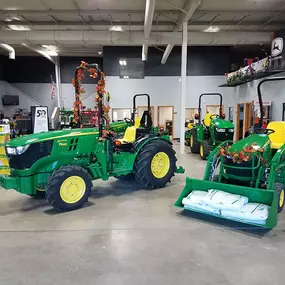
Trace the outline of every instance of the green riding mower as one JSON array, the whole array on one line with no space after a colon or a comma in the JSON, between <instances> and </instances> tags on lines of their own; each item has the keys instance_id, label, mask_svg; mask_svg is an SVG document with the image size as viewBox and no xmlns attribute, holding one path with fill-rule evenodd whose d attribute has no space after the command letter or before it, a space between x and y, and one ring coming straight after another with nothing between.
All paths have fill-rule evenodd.
<instances>
[{"instance_id":1,"label":"green riding mower","mask_svg":"<svg viewBox=\"0 0 285 285\"><path fill-rule=\"evenodd\" d=\"M186 185L175 205L182 208L182 199L188 195L195 189L206 191L210 189L219 189L234 194L242 195L249 198L249 202L262 204L270 206L268 217L264 225L257 224L253 221L237 221L267 228L272 228L276 226L278 218L277 213L281 212L284 206L285 190L285 122L270 122L266 129L262 128L263 114L263 107L261 91L261 85L266 82L271 81L285 80L285 77L267 78L258 84L258 95L261 114L259 124L259 128L255 129L253 134L235 143L231 141L226 141L222 143L211 152L208 159L203 181L194 179L187 178ZM210 214L203 211L197 211L206 214ZM223 217L215 214L213 216Z\"/></svg>"},{"instance_id":2,"label":"green riding mower","mask_svg":"<svg viewBox=\"0 0 285 285\"><path fill-rule=\"evenodd\" d=\"M228 140L233 140L234 132L234 125L229 120L225 120L225 116L222 111L222 95L218 93L204 93L200 95L199 100L198 114L195 115L195 119L199 121L190 131L189 141L190 149L192 153L200 153L200 157L204 160L206 160L211 151L214 147L218 145L222 142ZM219 114L213 114L207 113L203 120L201 120L201 102L203 96L219 96L220 98Z\"/></svg>"},{"instance_id":3,"label":"green riding mower","mask_svg":"<svg viewBox=\"0 0 285 285\"><path fill-rule=\"evenodd\" d=\"M0 186L6 189L14 189L18 192L32 196L38 196L44 193L47 200L56 210L61 211L74 210L83 206L90 194L92 186L92 180L98 179L107 180L111 177L118 177L131 176L144 187L150 189L163 187L171 180L175 173L183 173L183 167L176 167L176 156L168 136L159 136L149 129L152 124L148 115L141 121L139 127L133 126L127 128L123 139L115 139L105 131L102 100L104 95L98 92L98 114L99 128L74 129L54 131L29 135L9 141L6 145L6 153L9 159L10 175L0 175ZM93 64L86 67L96 68L100 77L100 71L98 64Z\"/></svg>"}]
</instances>

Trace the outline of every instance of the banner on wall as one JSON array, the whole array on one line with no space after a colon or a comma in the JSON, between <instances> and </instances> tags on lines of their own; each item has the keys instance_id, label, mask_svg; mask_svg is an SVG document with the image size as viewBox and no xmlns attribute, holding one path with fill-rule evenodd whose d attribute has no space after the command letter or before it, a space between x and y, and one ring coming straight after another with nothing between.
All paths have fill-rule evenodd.
<instances>
[{"instance_id":1,"label":"banner on wall","mask_svg":"<svg viewBox=\"0 0 285 285\"><path fill-rule=\"evenodd\" d=\"M272 41L271 46L271 64L272 70L285 70L285 51L284 47L285 35L285 30L280 30L275 32L274 32Z\"/></svg>"},{"instance_id":2,"label":"banner on wall","mask_svg":"<svg viewBox=\"0 0 285 285\"><path fill-rule=\"evenodd\" d=\"M32 121L33 133L47 132L48 130L48 107L46 106L31 106L31 113Z\"/></svg>"}]
</instances>

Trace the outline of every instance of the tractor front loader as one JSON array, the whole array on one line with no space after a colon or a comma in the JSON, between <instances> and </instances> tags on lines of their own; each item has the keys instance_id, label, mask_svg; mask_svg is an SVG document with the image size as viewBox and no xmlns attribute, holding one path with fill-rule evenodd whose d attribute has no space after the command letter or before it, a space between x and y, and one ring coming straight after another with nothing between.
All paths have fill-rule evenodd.
<instances>
[{"instance_id":1,"label":"tractor front loader","mask_svg":"<svg viewBox=\"0 0 285 285\"><path fill-rule=\"evenodd\" d=\"M195 119L199 121L190 131L189 141L191 153L200 153L200 157L204 160L207 158L213 148L214 148L222 142L228 140L233 140L234 132L234 125L229 121L225 120L225 116L222 111L222 95L219 93L204 93L200 95L199 100L198 114L195 115ZM219 96L220 100L219 110L219 114L213 114L207 113L202 121L201 116L201 110L202 96Z\"/></svg>"},{"instance_id":2,"label":"tractor front loader","mask_svg":"<svg viewBox=\"0 0 285 285\"><path fill-rule=\"evenodd\" d=\"M225 191L229 193L236 194L248 197L250 202L266 205L270 207L266 223L263 225L250 221L236 219L237 221L257 226L261 226L267 228L272 228L276 226L278 218L277 214L281 212L284 206L285 190L285 122L270 122L266 129L262 128L263 114L263 107L261 90L261 86L266 82L285 80L285 77L267 78L258 84L258 95L261 115L259 122L260 128L254 130L254 133L247 137L234 143L230 140L222 143L213 150L209 156L204 176L204 180L199 180L187 178L186 185L175 205L179 207L183 207L182 199L191 193L194 189L198 190L207 191L210 189L217 189ZM219 215L212 214L220 218L226 218ZM206 214L210 214L203 211L197 211Z\"/></svg>"},{"instance_id":3,"label":"tractor front loader","mask_svg":"<svg viewBox=\"0 0 285 285\"><path fill-rule=\"evenodd\" d=\"M127 127L123 139L115 139L107 133L103 112L103 94L98 90L98 114L99 128L61 130L29 135L11 140L6 145L6 153L9 159L10 175L0 175L0 186L6 189L14 189L18 192L32 196L45 195L48 202L56 209L60 211L74 210L83 206L90 194L92 186L92 180L99 179L106 180L110 177L120 177L131 175L145 188L156 188L163 187L171 180L175 173L182 173L184 168L176 166L176 156L168 136L159 136L146 129L152 123L146 122L148 116L137 126ZM93 64L90 68L96 68L99 76L101 72L99 66Z\"/></svg>"}]
</instances>

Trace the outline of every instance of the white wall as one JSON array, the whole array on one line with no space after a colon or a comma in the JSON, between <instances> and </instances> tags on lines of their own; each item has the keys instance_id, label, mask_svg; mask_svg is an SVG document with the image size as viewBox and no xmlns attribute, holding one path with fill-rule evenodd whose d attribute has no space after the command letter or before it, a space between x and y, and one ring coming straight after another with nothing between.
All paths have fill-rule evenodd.
<instances>
[{"instance_id":1,"label":"white wall","mask_svg":"<svg viewBox=\"0 0 285 285\"><path fill-rule=\"evenodd\" d=\"M49 115L50 117L55 106L57 106L57 98L51 99L51 84L37 83L15 83L11 84L5 81L0 81L0 95L19 95L19 106L2 106L2 101L0 98L0 109L4 109L4 117L11 117L15 113L15 109L21 108L25 108L29 111L31 106L40 106L38 105L48 106Z\"/></svg>"}]
</instances>

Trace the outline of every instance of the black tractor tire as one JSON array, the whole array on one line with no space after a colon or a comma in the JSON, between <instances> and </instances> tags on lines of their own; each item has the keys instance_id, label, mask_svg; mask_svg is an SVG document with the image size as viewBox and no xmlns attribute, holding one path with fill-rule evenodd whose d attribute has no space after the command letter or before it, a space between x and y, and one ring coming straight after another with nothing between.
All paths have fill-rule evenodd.
<instances>
[{"instance_id":1,"label":"black tractor tire","mask_svg":"<svg viewBox=\"0 0 285 285\"><path fill-rule=\"evenodd\" d=\"M189 141L190 148L191 152L197 154L199 153L200 143L198 142L197 135L197 131L198 130L195 129L191 130Z\"/></svg>"},{"instance_id":2,"label":"black tractor tire","mask_svg":"<svg viewBox=\"0 0 285 285\"><path fill-rule=\"evenodd\" d=\"M135 179L134 175L135 174L131 173L126 175L115 176L115 178L121 181L131 181Z\"/></svg>"},{"instance_id":3,"label":"black tractor tire","mask_svg":"<svg viewBox=\"0 0 285 285\"><path fill-rule=\"evenodd\" d=\"M136 158L134 166L135 179L147 189L152 189L164 187L167 183L171 181L171 179L174 175L176 168L176 160L175 152L172 147L168 142L161 140L153 140L148 143L142 147ZM167 173L162 176L164 177L158 177L153 173L152 168L152 164L153 158L159 153L163 153L167 155L169 160L169 166Z\"/></svg>"},{"instance_id":4,"label":"black tractor tire","mask_svg":"<svg viewBox=\"0 0 285 285\"><path fill-rule=\"evenodd\" d=\"M200 155L201 159L206 160L209 155L211 151L211 149L210 142L207 140L205 140L200 146Z\"/></svg>"},{"instance_id":5,"label":"black tractor tire","mask_svg":"<svg viewBox=\"0 0 285 285\"><path fill-rule=\"evenodd\" d=\"M277 182L274 184L274 188L277 193L278 212L279 213L283 210L285 199L284 200L285 196L285 188L284 184Z\"/></svg>"},{"instance_id":6,"label":"black tractor tire","mask_svg":"<svg viewBox=\"0 0 285 285\"><path fill-rule=\"evenodd\" d=\"M46 188L46 198L49 203L59 212L75 210L82 207L88 200L89 196L91 192L92 184L91 178L88 172L84 168L77 166L63 166L54 172L50 178ZM76 176L82 179L84 182L85 189L83 191L82 196L80 193L80 199L76 201L72 202L68 202L64 201L61 195L61 187L64 181L72 176Z\"/></svg>"}]
</instances>

